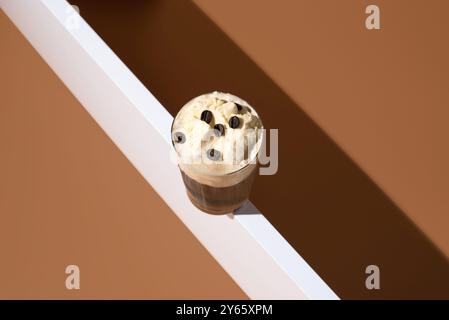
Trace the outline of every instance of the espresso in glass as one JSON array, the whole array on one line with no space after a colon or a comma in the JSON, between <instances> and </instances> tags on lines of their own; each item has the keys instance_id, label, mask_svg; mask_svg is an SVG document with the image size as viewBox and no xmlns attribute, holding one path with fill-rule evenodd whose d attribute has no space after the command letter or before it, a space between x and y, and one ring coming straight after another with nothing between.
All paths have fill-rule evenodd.
<instances>
[{"instance_id":1,"label":"espresso in glass","mask_svg":"<svg viewBox=\"0 0 449 320\"><path fill-rule=\"evenodd\" d=\"M249 196L255 176L258 170L257 157L262 141L262 123L256 111L245 101L233 95L219 92L213 92L194 98L182 107L173 121L172 130L172 140L178 159L178 163L189 199L198 209L211 214L226 214L234 211L243 205Z\"/></svg>"}]
</instances>

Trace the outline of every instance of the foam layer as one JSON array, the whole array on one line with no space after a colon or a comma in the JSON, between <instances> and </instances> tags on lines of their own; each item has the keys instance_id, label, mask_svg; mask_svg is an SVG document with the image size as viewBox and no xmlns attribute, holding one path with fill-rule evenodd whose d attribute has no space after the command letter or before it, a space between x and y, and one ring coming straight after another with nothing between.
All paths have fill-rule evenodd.
<instances>
[{"instance_id":1,"label":"foam layer","mask_svg":"<svg viewBox=\"0 0 449 320\"><path fill-rule=\"evenodd\" d=\"M233 95L227 93L214 92L202 95L193 99L181 108L174 120L172 128L172 134L173 144L178 155L181 168L187 171L195 171L188 175L192 174L219 176L230 174L240 170L255 160L260 147L263 125L256 111L245 101ZM218 124L222 126L222 132L214 131L214 127L219 128ZM203 111L210 111L207 117L202 117ZM234 117L238 118L237 122Z\"/></svg>"}]
</instances>

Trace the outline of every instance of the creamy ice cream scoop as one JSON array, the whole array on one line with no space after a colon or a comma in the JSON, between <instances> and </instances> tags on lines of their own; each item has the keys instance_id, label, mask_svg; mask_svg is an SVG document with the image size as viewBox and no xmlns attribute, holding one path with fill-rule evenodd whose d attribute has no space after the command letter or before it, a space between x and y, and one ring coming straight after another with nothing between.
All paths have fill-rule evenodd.
<instances>
[{"instance_id":1,"label":"creamy ice cream scoop","mask_svg":"<svg viewBox=\"0 0 449 320\"><path fill-rule=\"evenodd\" d=\"M172 140L179 159L180 165L194 167L198 171L204 174L221 175L232 173L244 167L255 159L261 145L263 125L256 111L245 101L231 94L218 92L213 92L194 98L183 106L174 120L172 128Z\"/></svg>"}]
</instances>

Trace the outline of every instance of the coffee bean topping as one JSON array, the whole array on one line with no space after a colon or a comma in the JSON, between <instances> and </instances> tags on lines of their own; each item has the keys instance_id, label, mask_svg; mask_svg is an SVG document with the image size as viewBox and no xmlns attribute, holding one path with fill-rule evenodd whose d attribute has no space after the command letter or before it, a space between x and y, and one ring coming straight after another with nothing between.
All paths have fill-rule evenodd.
<instances>
[{"instance_id":1,"label":"coffee bean topping","mask_svg":"<svg viewBox=\"0 0 449 320\"><path fill-rule=\"evenodd\" d=\"M183 144L181 143L183 143L187 140L186 139L185 135L181 132L177 132L174 134L174 138L175 142Z\"/></svg>"},{"instance_id":2,"label":"coffee bean topping","mask_svg":"<svg viewBox=\"0 0 449 320\"><path fill-rule=\"evenodd\" d=\"M240 122L239 117L235 116L232 116L229 121L229 126L234 129L239 127Z\"/></svg>"},{"instance_id":3,"label":"coffee bean topping","mask_svg":"<svg viewBox=\"0 0 449 320\"><path fill-rule=\"evenodd\" d=\"M208 110L204 110L201 114L201 120L209 124L212 120L213 116L212 112Z\"/></svg>"},{"instance_id":4,"label":"coffee bean topping","mask_svg":"<svg viewBox=\"0 0 449 320\"><path fill-rule=\"evenodd\" d=\"M225 129L224 125L220 124L216 124L214 127L214 134L218 137L223 136L225 133Z\"/></svg>"},{"instance_id":5,"label":"coffee bean topping","mask_svg":"<svg viewBox=\"0 0 449 320\"><path fill-rule=\"evenodd\" d=\"M207 155L207 156L210 160L217 161L220 159L221 155L220 151L214 149L210 149L206 151Z\"/></svg>"}]
</instances>

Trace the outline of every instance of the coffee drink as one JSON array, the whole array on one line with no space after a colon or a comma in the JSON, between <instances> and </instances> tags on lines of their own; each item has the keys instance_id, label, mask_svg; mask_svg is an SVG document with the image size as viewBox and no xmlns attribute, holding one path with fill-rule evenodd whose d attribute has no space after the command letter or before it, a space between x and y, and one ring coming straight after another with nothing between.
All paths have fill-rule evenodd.
<instances>
[{"instance_id":1,"label":"coffee drink","mask_svg":"<svg viewBox=\"0 0 449 320\"><path fill-rule=\"evenodd\" d=\"M245 101L233 95L217 92L213 92L195 98L182 107L175 118L172 127L172 140L178 159L178 163L189 198L196 207L205 212L213 214L224 214L232 212L241 206L248 199L254 177L257 171L257 157L262 141L262 123L256 111Z\"/></svg>"}]
</instances>

